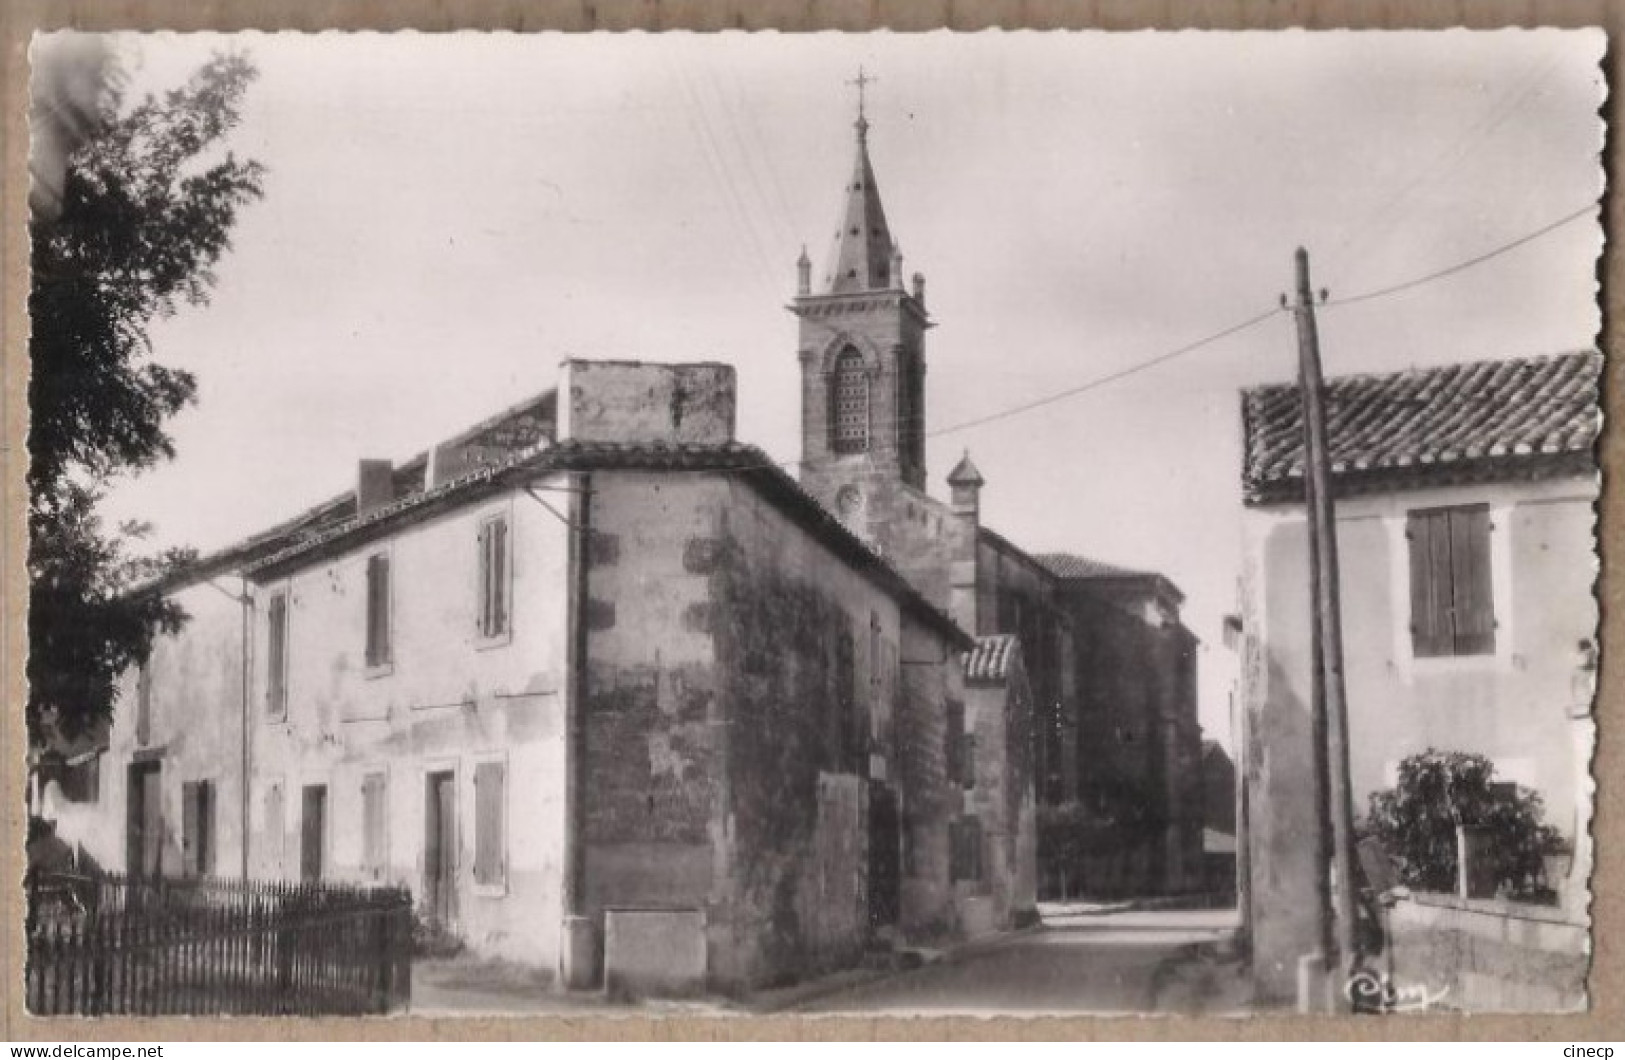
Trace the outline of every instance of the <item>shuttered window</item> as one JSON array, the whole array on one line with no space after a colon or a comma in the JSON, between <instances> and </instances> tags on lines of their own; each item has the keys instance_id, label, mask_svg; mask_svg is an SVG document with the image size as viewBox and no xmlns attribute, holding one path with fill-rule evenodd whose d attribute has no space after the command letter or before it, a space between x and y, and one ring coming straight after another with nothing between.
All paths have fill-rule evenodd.
<instances>
[{"instance_id":1,"label":"shuttered window","mask_svg":"<svg viewBox=\"0 0 1625 1060\"><path fill-rule=\"evenodd\" d=\"M960 782L963 788L968 789L973 788L976 783L976 736L971 733L964 733L961 739L961 748L959 756Z\"/></svg>"},{"instance_id":2,"label":"shuttered window","mask_svg":"<svg viewBox=\"0 0 1625 1060\"><path fill-rule=\"evenodd\" d=\"M214 787L211 781L184 782L182 792L182 839L183 873L189 877L208 876L214 873L214 854L215 808Z\"/></svg>"},{"instance_id":3,"label":"shuttered window","mask_svg":"<svg viewBox=\"0 0 1625 1060\"><path fill-rule=\"evenodd\" d=\"M477 763L474 772L475 796L475 853L474 876L476 884L485 887L503 887L506 881L505 821L505 763L498 761Z\"/></svg>"},{"instance_id":4,"label":"shuttered window","mask_svg":"<svg viewBox=\"0 0 1625 1060\"><path fill-rule=\"evenodd\" d=\"M390 560L387 554L378 554L368 558L366 572L366 666L377 667L390 663L392 657L390 612Z\"/></svg>"},{"instance_id":5,"label":"shuttered window","mask_svg":"<svg viewBox=\"0 0 1625 1060\"><path fill-rule=\"evenodd\" d=\"M479 634L483 637L499 637L509 632L509 582L508 521L506 515L484 520L480 525L478 541L478 605L477 622Z\"/></svg>"},{"instance_id":6,"label":"shuttered window","mask_svg":"<svg viewBox=\"0 0 1625 1060\"><path fill-rule=\"evenodd\" d=\"M857 453L869 450L870 397L869 382L862 357L855 349L847 348L837 357L831 383L831 405L832 449L837 453Z\"/></svg>"},{"instance_id":7,"label":"shuttered window","mask_svg":"<svg viewBox=\"0 0 1625 1060\"><path fill-rule=\"evenodd\" d=\"M152 661L150 657L138 668L137 683L136 738L139 745L145 746L150 739L152 691Z\"/></svg>"},{"instance_id":8,"label":"shuttered window","mask_svg":"<svg viewBox=\"0 0 1625 1060\"><path fill-rule=\"evenodd\" d=\"M385 773L378 772L366 775L362 782L362 833L363 837L362 870L369 879L378 880L383 877L387 864L387 805L386 801L387 783Z\"/></svg>"},{"instance_id":9,"label":"shuttered window","mask_svg":"<svg viewBox=\"0 0 1625 1060\"><path fill-rule=\"evenodd\" d=\"M278 592L271 595L267 608L267 707L270 717L279 718L286 716L287 700L287 687L286 683L287 665L288 617L286 592Z\"/></svg>"},{"instance_id":10,"label":"shuttered window","mask_svg":"<svg viewBox=\"0 0 1625 1060\"><path fill-rule=\"evenodd\" d=\"M836 645L835 668L836 717L833 736L835 741L834 768L838 771L861 774L866 770L869 747L868 718L859 686L859 673L856 657L857 643L850 629L844 629L839 635Z\"/></svg>"},{"instance_id":11,"label":"shuttered window","mask_svg":"<svg viewBox=\"0 0 1625 1060\"><path fill-rule=\"evenodd\" d=\"M1462 656L1495 653L1495 617L1491 575L1489 510L1487 504L1411 511L1407 525L1411 596L1411 630L1414 654L1418 657Z\"/></svg>"},{"instance_id":12,"label":"shuttered window","mask_svg":"<svg viewBox=\"0 0 1625 1060\"><path fill-rule=\"evenodd\" d=\"M965 771L963 759L965 748L965 715L963 703L951 701L947 704L945 732L945 773L948 784L963 787Z\"/></svg>"}]
</instances>

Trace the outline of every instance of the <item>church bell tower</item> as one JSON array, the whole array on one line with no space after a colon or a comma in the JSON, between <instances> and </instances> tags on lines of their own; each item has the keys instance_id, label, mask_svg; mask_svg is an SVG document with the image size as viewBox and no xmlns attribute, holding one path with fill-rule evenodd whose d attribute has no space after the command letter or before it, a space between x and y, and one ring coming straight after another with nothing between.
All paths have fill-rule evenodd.
<instances>
[{"instance_id":1,"label":"church bell tower","mask_svg":"<svg viewBox=\"0 0 1625 1060\"><path fill-rule=\"evenodd\" d=\"M872 527L895 507L899 486L925 491L924 333L931 325L924 304L924 277L917 273L905 288L902 254L887 224L869 155L863 90L871 80L860 71L856 81L859 97L854 166L847 184L826 271L815 286L805 248L798 263L797 295L791 309L799 319L799 352L802 380L802 484L855 532L873 540Z\"/></svg>"}]
</instances>

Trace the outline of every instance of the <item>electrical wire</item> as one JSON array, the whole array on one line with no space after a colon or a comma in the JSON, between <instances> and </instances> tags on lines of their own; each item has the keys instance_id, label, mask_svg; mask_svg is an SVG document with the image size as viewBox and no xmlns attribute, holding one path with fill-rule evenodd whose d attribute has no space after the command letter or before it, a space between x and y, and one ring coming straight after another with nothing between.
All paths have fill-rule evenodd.
<instances>
[{"instance_id":1,"label":"electrical wire","mask_svg":"<svg viewBox=\"0 0 1625 1060\"><path fill-rule=\"evenodd\" d=\"M1524 245L1598 210L1600 206L1594 202L1493 249L1443 268L1409 280L1350 296L1330 299L1321 304L1326 307L1345 306L1383 298L1419 287L1456 274L1483 263Z\"/></svg>"}]
</instances>

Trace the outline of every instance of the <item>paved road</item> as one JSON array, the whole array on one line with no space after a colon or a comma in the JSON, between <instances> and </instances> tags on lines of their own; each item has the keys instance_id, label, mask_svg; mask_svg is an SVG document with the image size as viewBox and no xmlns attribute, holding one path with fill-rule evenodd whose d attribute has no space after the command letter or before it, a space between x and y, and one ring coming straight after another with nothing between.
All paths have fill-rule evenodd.
<instances>
[{"instance_id":1,"label":"paved road","mask_svg":"<svg viewBox=\"0 0 1625 1060\"><path fill-rule=\"evenodd\" d=\"M1236 962L1222 958L1237 922L1234 911L1060 913L1050 909L1043 928L957 951L947 958L917 970L814 999L793 1008L798 1012L889 1014L930 1013L986 1014L1011 1013L1151 1013L1218 1014L1245 1011L1247 983Z\"/></svg>"}]
</instances>

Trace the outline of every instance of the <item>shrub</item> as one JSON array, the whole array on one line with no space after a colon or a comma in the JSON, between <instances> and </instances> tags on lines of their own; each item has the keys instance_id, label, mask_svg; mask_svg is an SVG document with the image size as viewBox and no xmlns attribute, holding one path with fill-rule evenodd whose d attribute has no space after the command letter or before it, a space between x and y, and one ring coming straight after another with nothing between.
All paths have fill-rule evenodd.
<instances>
[{"instance_id":1,"label":"shrub","mask_svg":"<svg viewBox=\"0 0 1625 1060\"><path fill-rule=\"evenodd\" d=\"M1417 890L1454 891L1457 878L1457 825L1475 828L1486 834L1485 856L1491 860L1497 888L1519 898L1533 897L1544 873L1543 857L1562 848L1561 834L1542 822L1543 804L1539 793L1521 785L1495 781L1493 762L1483 755L1432 749L1407 757L1400 765L1397 785L1371 794L1365 828L1382 842L1397 864L1400 883Z\"/></svg>"}]
</instances>

